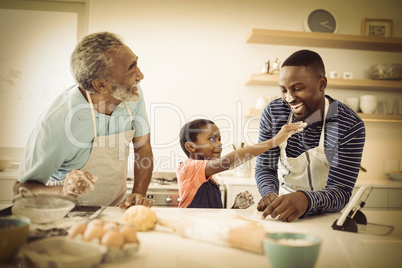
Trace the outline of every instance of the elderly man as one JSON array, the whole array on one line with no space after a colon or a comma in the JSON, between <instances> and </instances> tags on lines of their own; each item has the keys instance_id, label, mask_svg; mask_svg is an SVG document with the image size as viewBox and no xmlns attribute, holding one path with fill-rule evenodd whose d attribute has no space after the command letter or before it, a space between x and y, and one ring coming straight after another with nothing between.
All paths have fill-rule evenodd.
<instances>
[{"instance_id":1,"label":"elderly man","mask_svg":"<svg viewBox=\"0 0 402 268\"><path fill-rule=\"evenodd\" d=\"M144 77L138 65L138 56L114 34L106 32L87 35L76 46L71 56L71 70L77 84L61 93L41 116L29 139L18 174L18 180L13 190L17 194L21 185L34 192L58 193L75 197L81 205L109 205L124 208L137 204L152 206L152 201L144 198L151 178L153 166L153 156L150 141L150 131L142 92L138 84ZM135 182L132 193L125 199L129 146L132 141L135 154L134 169Z\"/></svg>"},{"instance_id":2,"label":"elderly man","mask_svg":"<svg viewBox=\"0 0 402 268\"><path fill-rule=\"evenodd\" d=\"M340 211L348 203L358 175L365 139L365 128L364 124L357 114L347 106L325 94L327 83L324 64L320 56L315 52L307 50L301 50L294 53L283 62L280 72L279 85L283 97L273 101L265 108L261 117L260 125L259 142L270 139L286 124L303 121L308 124L306 128L290 137L287 141L272 149L262 154L257 159L256 172L256 179L259 190L263 197L256 208L262 212L263 219L269 215L282 221L290 222L309 214L315 214Z\"/></svg>"}]
</instances>

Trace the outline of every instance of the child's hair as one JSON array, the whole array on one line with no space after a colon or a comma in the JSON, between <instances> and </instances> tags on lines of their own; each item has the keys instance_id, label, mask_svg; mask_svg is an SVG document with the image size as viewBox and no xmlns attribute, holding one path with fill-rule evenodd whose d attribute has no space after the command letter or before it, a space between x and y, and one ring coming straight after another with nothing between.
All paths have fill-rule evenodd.
<instances>
[{"instance_id":1,"label":"child's hair","mask_svg":"<svg viewBox=\"0 0 402 268\"><path fill-rule=\"evenodd\" d=\"M281 67L290 66L304 66L308 68L312 68L315 72L319 73L321 76L325 76L325 67L322 59L320 55L317 53L313 51L307 50L300 50L295 52L286 59L283 63Z\"/></svg>"},{"instance_id":2,"label":"child's hair","mask_svg":"<svg viewBox=\"0 0 402 268\"><path fill-rule=\"evenodd\" d=\"M205 126L211 124L215 124L214 122L206 119L199 119L188 122L182 128L180 132L180 144L182 149L189 158L189 153L186 149L185 146L186 142L196 142L198 134L200 133Z\"/></svg>"}]
</instances>

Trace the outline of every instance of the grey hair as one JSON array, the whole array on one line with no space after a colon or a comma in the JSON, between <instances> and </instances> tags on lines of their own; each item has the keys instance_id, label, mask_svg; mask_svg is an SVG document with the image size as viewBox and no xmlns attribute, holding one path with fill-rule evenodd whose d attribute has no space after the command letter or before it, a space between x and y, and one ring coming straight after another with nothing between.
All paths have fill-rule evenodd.
<instances>
[{"instance_id":1,"label":"grey hair","mask_svg":"<svg viewBox=\"0 0 402 268\"><path fill-rule=\"evenodd\" d=\"M115 34L107 32L98 32L85 36L76 46L70 58L70 64L71 72L76 82L80 88L93 92L96 91L92 85L92 81L97 78L104 79L108 79L110 76L110 72L113 67L113 62L109 57L107 53L109 51L117 50L124 45L124 44L120 37Z\"/></svg>"}]
</instances>

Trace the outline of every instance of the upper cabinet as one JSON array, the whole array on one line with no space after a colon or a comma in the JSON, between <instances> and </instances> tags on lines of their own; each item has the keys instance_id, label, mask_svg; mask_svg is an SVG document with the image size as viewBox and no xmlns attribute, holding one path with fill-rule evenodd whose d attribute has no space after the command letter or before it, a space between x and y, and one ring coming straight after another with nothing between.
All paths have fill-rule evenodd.
<instances>
[{"instance_id":1,"label":"upper cabinet","mask_svg":"<svg viewBox=\"0 0 402 268\"><path fill-rule=\"evenodd\" d=\"M402 52L402 38L380 37L366 36L350 35L326 33L310 32L287 31L277 30L257 29L253 29L247 39L247 43L271 44L284 45L292 45L312 47L334 48L378 51L393 52Z\"/></svg>"}]
</instances>

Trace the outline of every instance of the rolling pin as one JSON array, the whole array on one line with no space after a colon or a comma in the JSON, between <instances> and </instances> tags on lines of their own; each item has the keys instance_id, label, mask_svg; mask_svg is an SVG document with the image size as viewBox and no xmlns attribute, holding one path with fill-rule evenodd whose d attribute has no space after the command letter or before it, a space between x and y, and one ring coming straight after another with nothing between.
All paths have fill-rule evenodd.
<instances>
[{"instance_id":1,"label":"rolling pin","mask_svg":"<svg viewBox=\"0 0 402 268\"><path fill-rule=\"evenodd\" d=\"M164 219L158 218L158 223L159 225L173 229L176 233L184 237L209 243L220 245L227 246L261 254L263 253L262 242L266 234L264 226L259 222L247 219L237 215L214 215L212 216L187 216L178 220Z\"/></svg>"}]
</instances>

